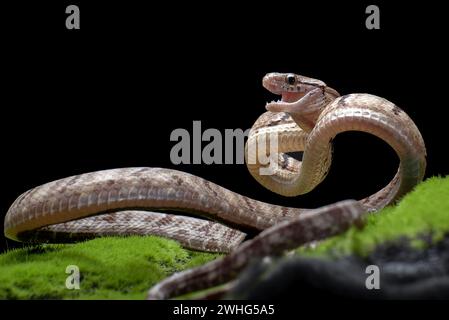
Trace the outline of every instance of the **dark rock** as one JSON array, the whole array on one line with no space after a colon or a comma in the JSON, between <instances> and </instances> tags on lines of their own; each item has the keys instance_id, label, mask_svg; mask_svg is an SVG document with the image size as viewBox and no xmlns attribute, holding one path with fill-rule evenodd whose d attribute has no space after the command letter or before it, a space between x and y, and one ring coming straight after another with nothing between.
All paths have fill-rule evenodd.
<instances>
[{"instance_id":1,"label":"dark rock","mask_svg":"<svg viewBox=\"0 0 449 320\"><path fill-rule=\"evenodd\" d=\"M368 257L362 258L354 256L343 257L335 260L299 257L276 258L253 263L242 274L233 290L229 293L228 298L241 299L276 299L321 298L387 299L449 299L449 235L442 240L435 244L431 244L425 249L412 248L408 239L402 239L393 243L385 244L377 247ZM370 274L365 272L368 265L375 265L379 267L380 273L380 289L367 289L365 283Z\"/></svg>"}]
</instances>

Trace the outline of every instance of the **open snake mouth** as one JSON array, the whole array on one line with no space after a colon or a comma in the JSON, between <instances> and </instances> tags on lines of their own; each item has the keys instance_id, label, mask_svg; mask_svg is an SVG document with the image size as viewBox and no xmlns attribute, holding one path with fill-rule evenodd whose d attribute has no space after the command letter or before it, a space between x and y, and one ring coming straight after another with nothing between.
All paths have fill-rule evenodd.
<instances>
[{"instance_id":1,"label":"open snake mouth","mask_svg":"<svg viewBox=\"0 0 449 320\"><path fill-rule=\"evenodd\" d=\"M293 102L297 101L304 96L304 92L283 92L281 95L282 98L281 99L282 102Z\"/></svg>"},{"instance_id":2,"label":"open snake mouth","mask_svg":"<svg viewBox=\"0 0 449 320\"><path fill-rule=\"evenodd\" d=\"M282 105L282 104L295 102L297 101L304 96L304 93L302 92L284 92L280 94L277 95L281 95L281 98L276 100L272 100L269 104L277 104Z\"/></svg>"},{"instance_id":3,"label":"open snake mouth","mask_svg":"<svg viewBox=\"0 0 449 320\"><path fill-rule=\"evenodd\" d=\"M281 99L273 101L267 103L266 108L268 111L275 112L287 112L292 111L292 105L297 101L303 96L304 96L304 93L298 92L282 92L281 94L280 92L281 98Z\"/></svg>"}]
</instances>

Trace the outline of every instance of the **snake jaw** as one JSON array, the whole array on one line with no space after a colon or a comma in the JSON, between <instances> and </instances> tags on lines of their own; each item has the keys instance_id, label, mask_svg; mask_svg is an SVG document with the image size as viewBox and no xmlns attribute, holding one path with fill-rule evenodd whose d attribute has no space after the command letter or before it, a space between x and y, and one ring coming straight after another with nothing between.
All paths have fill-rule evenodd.
<instances>
[{"instance_id":1,"label":"snake jaw","mask_svg":"<svg viewBox=\"0 0 449 320\"><path fill-rule=\"evenodd\" d=\"M281 100L276 100L278 101L273 101L266 104L266 108L268 111L275 112L290 112L292 108L292 105L293 103L286 102Z\"/></svg>"},{"instance_id":2,"label":"snake jaw","mask_svg":"<svg viewBox=\"0 0 449 320\"><path fill-rule=\"evenodd\" d=\"M296 106L296 102L301 99L304 95L304 93L302 92L285 92L281 93L282 98L280 100L272 101L266 104L266 108L268 111L275 112L293 112Z\"/></svg>"},{"instance_id":3,"label":"snake jaw","mask_svg":"<svg viewBox=\"0 0 449 320\"><path fill-rule=\"evenodd\" d=\"M283 92L281 95L282 97L280 102L295 102L302 98L305 94L307 92Z\"/></svg>"}]
</instances>

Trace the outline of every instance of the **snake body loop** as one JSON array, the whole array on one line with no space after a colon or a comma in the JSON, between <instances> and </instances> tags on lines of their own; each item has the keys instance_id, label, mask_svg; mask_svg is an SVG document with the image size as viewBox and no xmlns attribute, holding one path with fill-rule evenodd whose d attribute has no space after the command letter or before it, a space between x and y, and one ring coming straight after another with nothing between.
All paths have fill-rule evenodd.
<instances>
[{"instance_id":1,"label":"snake body loop","mask_svg":"<svg viewBox=\"0 0 449 320\"><path fill-rule=\"evenodd\" d=\"M271 175L260 175L260 169L267 166L258 161L247 163L251 175L263 185L274 192L287 196L293 196L310 192L325 178L331 163L331 140L340 133L347 131L363 131L381 138L395 150L400 160L399 170L389 184L375 194L359 201L349 200L313 210L279 206L259 201L240 195L201 178L175 170L159 168L123 168L88 173L51 182L25 192L12 205L5 216L5 235L11 239L25 241L70 241L102 235L154 234L172 238L192 249L231 253L223 259L214 261L198 268L173 275L150 290L148 298L164 298L227 281L252 258L275 253L341 232L357 221L368 211L375 211L399 199L423 179L426 163L426 150L419 130L405 112L388 100L369 94L351 94L340 97L338 93L321 81L299 75L272 73L263 78L263 85L273 93L281 95L283 100L267 104L267 111L255 122L248 136L247 151L257 149L257 142L263 137L269 146L274 133L278 143L278 152L267 155L277 164ZM183 215L165 214L147 211L163 209L202 216L205 220ZM248 229L263 231L257 237L242 244ZM303 151L303 160L298 161L286 154L293 151Z\"/></svg>"}]
</instances>

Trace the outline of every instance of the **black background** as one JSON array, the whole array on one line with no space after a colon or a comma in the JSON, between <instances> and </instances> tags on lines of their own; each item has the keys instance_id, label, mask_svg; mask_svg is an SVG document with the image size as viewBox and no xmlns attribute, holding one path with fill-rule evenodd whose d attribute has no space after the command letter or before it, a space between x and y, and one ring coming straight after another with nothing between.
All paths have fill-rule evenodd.
<instances>
[{"instance_id":1,"label":"black background","mask_svg":"<svg viewBox=\"0 0 449 320\"><path fill-rule=\"evenodd\" d=\"M376 94L394 102L409 114L422 132L428 150L428 167L426 176L449 174L446 155L447 59L445 13L439 2L398 2L394 5L381 2L328 3L298 0L266 3L247 3L224 1L146 3L99 1L18 2L1 4L1 97L2 187L0 209L3 215L18 195L32 187L55 179L91 171L127 166L158 166L183 170L203 177L239 193L264 201L292 206L316 207L346 198L361 198L376 191L389 181L397 169L398 161L391 149L376 138L360 133L345 133L334 139L334 160L329 174L325 181L311 193L298 198L285 198L272 194L254 181L244 165L171 165L169 154L174 143L169 141L170 134L176 127L191 130L192 120L201 120L203 129L249 128L264 110L265 102L275 98L261 87L261 78L267 71L293 72L320 79L343 94L361 92ZM85 305L60 303L63 314L81 317L95 310L103 315L128 316L138 309L151 317L157 314L170 316L172 304L94 304L87 310ZM380 309L377 303L334 303L319 301L319 305L298 302L277 304L279 312L286 319L289 312L305 311L359 316L357 304L365 317ZM65 30L65 9L68 4L79 4L81 12L81 30ZM381 30L365 29L365 9L368 4L378 4L381 12ZM29 308L11 303L10 308L16 312L35 312L38 308L48 316L55 305L29 304ZM389 304L403 316L413 305ZM0 249L21 245L1 237ZM424 305L427 317L429 311L443 304Z\"/></svg>"},{"instance_id":2,"label":"black background","mask_svg":"<svg viewBox=\"0 0 449 320\"><path fill-rule=\"evenodd\" d=\"M447 107L444 75L447 68L443 9L436 4L425 6L404 2L394 6L380 2L381 30L365 29L365 9L369 2L338 4L297 1L245 4L226 1L140 4L128 2L101 2L91 3L76 1L81 10L81 30L66 30L65 25L65 6L70 3L5 5L2 10L2 79L1 127L3 171L0 210L3 215L17 196L34 186L63 177L103 169L133 166L157 166L178 169L198 175L239 193L264 201L292 206L316 207L343 199L364 197L378 190L390 180L397 169L398 161L392 150L377 138L359 133L344 133L334 140L334 160L329 175L321 185L309 194L296 198L285 198L272 194L254 181L244 165L173 165L170 161L170 133L178 127L192 131L192 120L201 120L203 129L249 128L274 96L262 88L261 79L266 72L293 72L320 79L343 94L365 92L381 96L395 103L410 115L422 132L428 151L428 176L449 173L445 152L446 124L444 112ZM2 237L0 246L13 247L13 242Z\"/></svg>"}]
</instances>

